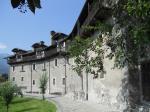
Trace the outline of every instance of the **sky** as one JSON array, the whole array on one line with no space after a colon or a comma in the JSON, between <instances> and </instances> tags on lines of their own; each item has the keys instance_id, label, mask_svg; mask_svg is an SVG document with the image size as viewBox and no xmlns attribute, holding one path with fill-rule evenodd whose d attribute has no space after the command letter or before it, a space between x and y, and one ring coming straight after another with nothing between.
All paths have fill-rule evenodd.
<instances>
[{"instance_id":1,"label":"sky","mask_svg":"<svg viewBox=\"0 0 150 112\"><path fill-rule=\"evenodd\" d=\"M32 44L33 44L40 41L44 41L46 45L50 45L50 31L54 30L54 31L63 33L68 34L71 32L78 17L85 2L85 0L41 0L42 9L38 9L34 15L29 9L26 14L19 12L19 10L18 9L14 9L11 7L10 0L0 0L0 53L12 54L11 50L14 48L20 48L26 50L31 50L32 48L31 49Z\"/></svg>"}]
</instances>

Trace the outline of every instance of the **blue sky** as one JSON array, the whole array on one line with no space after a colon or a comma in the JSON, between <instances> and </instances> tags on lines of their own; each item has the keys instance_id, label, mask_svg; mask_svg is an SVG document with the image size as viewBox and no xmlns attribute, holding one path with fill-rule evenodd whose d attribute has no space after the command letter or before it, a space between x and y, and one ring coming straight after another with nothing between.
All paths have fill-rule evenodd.
<instances>
[{"instance_id":1,"label":"blue sky","mask_svg":"<svg viewBox=\"0 0 150 112\"><path fill-rule=\"evenodd\" d=\"M4 53L11 54L11 50L14 48L21 48L26 50L30 50L33 43L38 42L42 40L48 45L50 45L50 32L51 30L55 30L57 32L62 32L68 34L70 33L77 19L84 4L85 0L41 0L42 9L38 10L36 10L36 15L32 14L28 9L28 12L24 14L20 13L18 9L13 9L10 4L10 0L0 0L0 53Z\"/></svg>"}]
</instances>

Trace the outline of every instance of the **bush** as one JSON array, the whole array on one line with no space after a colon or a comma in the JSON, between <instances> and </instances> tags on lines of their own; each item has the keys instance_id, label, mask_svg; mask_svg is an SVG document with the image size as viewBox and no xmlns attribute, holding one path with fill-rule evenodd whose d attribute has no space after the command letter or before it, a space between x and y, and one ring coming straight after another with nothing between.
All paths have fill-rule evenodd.
<instances>
[{"instance_id":1,"label":"bush","mask_svg":"<svg viewBox=\"0 0 150 112\"><path fill-rule=\"evenodd\" d=\"M16 86L18 85L14 85L12 82L6 81L8 82L1 83L0 86L0 97L2 97L2 101L3 100L5 105L7 108L7 112L8 112L9 106L9 105L13 99L16 94L17 96L19 92L20 94L20 89Z\"/></svg>"}]
</instances>

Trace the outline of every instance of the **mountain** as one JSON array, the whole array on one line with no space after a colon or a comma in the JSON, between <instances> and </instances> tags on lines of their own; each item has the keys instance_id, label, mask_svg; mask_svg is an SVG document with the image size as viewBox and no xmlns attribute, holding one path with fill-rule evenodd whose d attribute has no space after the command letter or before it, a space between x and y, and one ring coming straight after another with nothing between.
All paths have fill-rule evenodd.
<instances>
[{"instance_id":1,"label":"mountain","mask_svg":"<svg viewBox=\"0 0 150 112\"><path fill-rule=\"evenodd\" d=\"M6 54L0 54L0 74L8 74L9 69L9 65L7 64L7 60L5 59L4 58L10 55Z\"/></svg>"}]
</instances>

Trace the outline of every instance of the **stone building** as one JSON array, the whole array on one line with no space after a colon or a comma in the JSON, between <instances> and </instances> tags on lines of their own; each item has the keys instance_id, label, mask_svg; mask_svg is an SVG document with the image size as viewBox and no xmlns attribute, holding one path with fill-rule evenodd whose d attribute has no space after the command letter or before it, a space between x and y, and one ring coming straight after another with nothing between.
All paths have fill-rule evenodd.
<instances>
[{"instance_id":1,"label":"stone building","mask_svg":"<svg viewBox=\"0 0 150 112\"><path fill-rule=\"evenodd\" d=\"M76 72L72 70L72 65L74 65L74 59L69 57L68 58L67 48L70 44L70 43L74 38L76 36L96 38L101 35L100 31L88 31L83 28L84 26L93 25L98 21L106 22L112 25L113 29L114 35L118 35L123 33L122 29L116 22L116 18L112 18L112 9L113 5L117 3L117 0L112 1L106 0L87 0L73 29L69 36L62 33L58 33L54 31L51 31L51 45L49 46L45 45L43 41L36 43L32 45L33 50L29 51L22 50L17 48L13 49L14 55L8 57L8 63L10 66L10 80L14 81L17 85L21 87L24 93L29 93L38 94L40 93L39 84L39 79L42 74L47 74L48 78L47 94L65 94L72 97L74 99L85 100L85 95L88 89L88 100L92 102L96 102L102 105L109 105L111 109L120 112L129 108L130 103L128 100L130 97L132 100L134 105L139 105L134 107L133 111L137 112L139 111L144 112L144 106L148 112L148 101L150 101L149 89L150 85L149 80L150 80L149 73L149 63L142 63L139 68L134 74L138 73L136 77L132 76L129 76L130 72L128 67L121 69L112 69L114 65L114 60L109 60L108 58L104 58L103 62L106 73L104 76L99 76L94 79L92 74L88 74L88 80L85 79L87 78L83 70L83 78L80 77ZM88 82L88 88L86 88L87 80ZM107 37L107 34L102 36ZM110 52L110 49L105 53ZM92 53L91 57L95 55Z\"/></svg>"}]
</instances>

